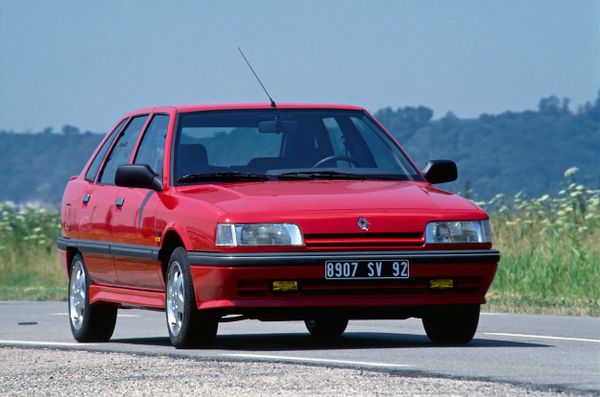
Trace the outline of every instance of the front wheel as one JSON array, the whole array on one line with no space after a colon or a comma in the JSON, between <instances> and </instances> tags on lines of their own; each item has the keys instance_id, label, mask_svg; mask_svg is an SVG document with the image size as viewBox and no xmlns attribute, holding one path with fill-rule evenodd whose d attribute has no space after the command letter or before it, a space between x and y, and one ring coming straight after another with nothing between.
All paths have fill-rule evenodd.
<instances>
[{"instance_id":1,"label":"front wheel","mask_svg":"<svg viewBox=\"0 0 600 397\"><path fill-rule=\"evenodd\" d=\"M89 299L89 288L91 281L87 273L83 258L80 254L76 254L71 263L71 271L69 283L69 295L68 304L70 327L74 338L80 342L105 342L109 340L113 333L115 327L117 315L117 306L108 304L100 303L90 304Z\"/></svg>"},{"instance_id":2,"label":"front wheel","mask_svg":"<svg viewBox=\"0 0 600 397\"><path fill-rule=\"evenodd\" d=\"M167 271L166 306L166 318L170 340L173 346L177 348L188 348L211 344L216 337L218 326L218 316L202 312L197 309L195 295L187 253L183 248L179 247L174 250L170 258Z\"/></svg>"},{"instance_id":3,"label":"front wheel","mask_svg":"<svg viewBox=\"0 0 600 397\"><path fill-rule=\"evenodd\" d=\"M311 319L305 320L305 324L307 329L312 336L319 337L337 337L342 335L347 327L348 323L348 319L341 317L331 317L327 318L323 318Z\"/></svg>"},{"instance_id":4,"label":"front wheel","mask_svg":"<svg viewBox=\"0 0 600 397\"><path fill-rule=\"evenodd\" d=\"M434 308L423 316L422 322L427 335L432 342L436 344L451 344L460 345L469 343L472 339L477 329L480 311L480 305L449 305Z\"/></svg>"}]
</instances>

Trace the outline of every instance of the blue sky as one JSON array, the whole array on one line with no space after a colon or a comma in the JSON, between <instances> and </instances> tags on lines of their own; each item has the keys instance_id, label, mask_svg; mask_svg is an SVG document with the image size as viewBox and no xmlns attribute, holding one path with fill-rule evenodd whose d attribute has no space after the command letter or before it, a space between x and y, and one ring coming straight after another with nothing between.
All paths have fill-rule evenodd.
<instances>
[{"instance_id":1,"label":"blue sky","mask_svg":"<svg viewBox=\"0 0 600 397\"><path fill-rule=\"evenodd\" d=\"M235 48L240 44L276 101L345 103L366 106L371 112L386 106L429 106L438 118L451 110L461 118L513 110L534 109L542 96L570 97L574 106L595 99L600 86L600 2L588 0L568 1L539 0L481 1L263 1L71 1L0 0L0 129L37 130L50 126L59 129L66 123L94 131L105 131L123 114L137 108L165 104L223 102L262 102L267 100Z\"/></svg>"}]
</instances>

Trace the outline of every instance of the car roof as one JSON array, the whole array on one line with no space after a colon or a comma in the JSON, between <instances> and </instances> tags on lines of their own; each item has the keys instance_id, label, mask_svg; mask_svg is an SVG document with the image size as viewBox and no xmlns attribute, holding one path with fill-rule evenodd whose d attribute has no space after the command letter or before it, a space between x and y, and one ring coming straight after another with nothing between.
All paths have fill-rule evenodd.
<instances>
[{"instance_id":1,"label":"car roof","mask_svg":"<svg viewBox=\"0 0 600 397\"><path fill-rule=\"evenodd\" d=\"M226 110L262 109L272 109L270 103L228 103L224 104L187 104L171 106L162 106L140 109L131 112L126 116L131 116L144 113L167 111L186 112L203 111ZM331 104L303 103L277 103L276 108L279 109L326 109L349 110L364 110L364 108L358 106Z\"/></svg>"}]
</instances>

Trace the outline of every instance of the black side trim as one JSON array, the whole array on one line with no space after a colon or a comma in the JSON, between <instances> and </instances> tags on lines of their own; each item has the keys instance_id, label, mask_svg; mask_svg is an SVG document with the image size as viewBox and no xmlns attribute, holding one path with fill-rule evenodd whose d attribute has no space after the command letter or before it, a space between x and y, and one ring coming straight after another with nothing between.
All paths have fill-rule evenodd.
<instances>
[{"instance_id":1,"label":"black side trim","mask_svg":"<svg viewBox=\"0 0 600 397\"><path fill-rule=\"evenodd\" d=\"M159 247L155 247L139 245L123 244L118 243L71 239L63 237L59 237L57 240L57 248L64 250L68 248L76 248L83 252L90 252L102 254L151 260L155 261L158 260Z\"/></svg>"},{"instance_id":2,"label":"black side trim","mask_svg":"<svg viewBox=\"0 0 600 397\"><path fill-rule=\"evenodd\" d=\"M82 241L77 244L77 248L82 251L86 252L90 252L104 254L110 254L110 247L109 243L105 242L86 241Z\"/></svg>"},{"instance_id":3,"label":"black side trim","mask_svg":"<svg viewBox=\"0 0 600 397\"><path fill-rule=\"evenodd\" d=\"M110 247L110 251L112 255L125 257L132 257L136 258L145 259L157 260L158 256L159 248L155 247L150 247L134 245L122 244L117 244L111 243Z\"/></svg>"},{"instance_id":4,"label":"black side trim","mask_svg":"<svg viewBox=\"0 0 600 397\"><path fill-rule=\"evenodd\" d=\"M67 249L69 247L68 242L70 240L62 236L58 238L56 244L58 249L63 250Z\"/></svg>"},{"instance_id":5,"label":"black side trim","mask_svg":"<svg viewBox=\"0 0 600 397\"><path fill-rule=\"evenodd\" d=\"M294 252L276 253L219 253L192 251L187 254L192 265L222 266L262 266L269 265L273 266L286 265L315 265L322 264L327 260L356 260L379 259L406 259L413 263L497 263L501 257L498 250L445 250L443 251L383 251L321 252L299 253Z\"/></svg>"}]
</instances>

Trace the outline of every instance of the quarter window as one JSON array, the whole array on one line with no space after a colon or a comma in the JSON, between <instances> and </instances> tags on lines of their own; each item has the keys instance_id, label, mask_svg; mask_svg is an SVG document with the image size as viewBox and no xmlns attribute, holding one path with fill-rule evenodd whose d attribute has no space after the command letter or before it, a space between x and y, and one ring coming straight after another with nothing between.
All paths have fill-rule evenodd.
<instances>
[{"instance_id":1,"label":"quarter window","mask_svg":"<svg viewBox=\"0 0 600 397\"><path fill-rule=\"evenodd\" d=\"M134 163L139 164L146 164L150 166L154 172L162 177L164 152L165 141L169 122L169 116L165 115L154 115L143 137L136 156Z\"/></svg>"},{"instance_id":2,"label":"quarter window","mask_svg":"<svg viewBox=\"0 0 600 397\"><path fill-rule=\"evenodd\" d=\"M148 116L142 116L134 117L120 135L115 144L106 162L100 177L100 183L114 185L116 171L119 165L127 164L133 148Z\"/></svg>"},{"instance_id":3,"label":"quarter window","mask_svg":"<svg viewBox=\"0 0 600 397\"><path fill-rule=\"evenodd\" d=\"M123 119L113 130L108 138L104 142L86 173L85 175L85 179L91 182L93 182L99 169L103 159L104 159L115 137L120 131L127 120L128 119Z\"/></svg>"}]
</instances>

